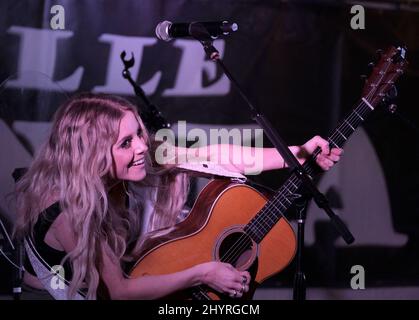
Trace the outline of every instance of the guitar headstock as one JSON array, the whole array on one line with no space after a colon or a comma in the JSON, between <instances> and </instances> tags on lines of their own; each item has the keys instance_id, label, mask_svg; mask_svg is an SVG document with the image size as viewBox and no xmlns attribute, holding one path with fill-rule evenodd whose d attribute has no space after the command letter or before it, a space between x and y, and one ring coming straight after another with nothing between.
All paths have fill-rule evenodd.
<instances>
[{"instance_id":1,"label":"guitar headstock","mask_svg":"<svg viewBox=\"0 0 419 320\"><path fill-rule=\"evenodd\" d=\"M399 76L404 72L408 64L406 57L406 49L402 47L394 48L396 47L390 47L389 49L382 53L379 61L374 67L370 76L366 81L363 92L363 97L374 107L383 99L384 99L387 93L394 85Z\"/></svg>"}]
</instances>

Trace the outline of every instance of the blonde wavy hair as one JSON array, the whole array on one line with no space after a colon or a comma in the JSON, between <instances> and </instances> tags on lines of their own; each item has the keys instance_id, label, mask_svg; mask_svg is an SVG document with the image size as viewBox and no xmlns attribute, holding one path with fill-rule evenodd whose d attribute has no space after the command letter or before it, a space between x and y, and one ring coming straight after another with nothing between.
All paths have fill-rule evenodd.
<instances>
[{"instance_id":1,"label":"blonde wavy hair","mask_svg":"<svg viewBox=\"0 0 419 320\"><path fill-rule=\"evenodd\" d=\"M111 150L118 137L119 124L125 112L130 111L135 115L139 123L149 150L146 160L147 177L140 183L158 188L154 211L150 218L148 230L152 235L157 230L164 230L174 225L186 199L188 188L187 174L178 172L172 167L162 167L157 165L153 159L153 143L134 105L124 99L109 95L84 93L74 97L59 108L54 117L51 133L46 143L40 148L27 172L16 185L16 194L17 216L14 235L21 238L32 234L35 223L48 204L44 195L55 195L53 199L59 201L61 211L68 215L70 226L77 242L74 250L68 252L62 263L69 258L73 273L69 290L69 298L72 298L78 289L87 285L87 299L96 299L100 278L103 245L107 244L119 261L135 259L147 234L140 237L142 204L137 201L129 202L137 205L125 209L125 193L129 196L134 196L130 182L124 192L110 192L111 187L116 182L112 177L113 159ZM134 252L127 252L128 247L135 248Z\"/></svg>"}]
</instances>

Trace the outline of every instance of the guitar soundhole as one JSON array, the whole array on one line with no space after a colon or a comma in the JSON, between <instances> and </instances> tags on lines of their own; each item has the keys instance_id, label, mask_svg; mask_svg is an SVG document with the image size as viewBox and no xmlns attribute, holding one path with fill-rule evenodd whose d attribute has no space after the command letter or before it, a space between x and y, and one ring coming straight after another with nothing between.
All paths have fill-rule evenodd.
<instances>
[{"instance_id":1,"label":"guitar soundhole","mask_svg":"<svg viewBox=\"0 0 419 320\"><path fill-rule=\"evenodd\" d=\"M242 232L234 232L229 234L223 239L219 245L218 252L218 260L224 262L232 264L235 267L241 269L247 269L249 265L253 262L256 255L256 246L250 238L249 236Z\"/></svg>"}]
</instances>

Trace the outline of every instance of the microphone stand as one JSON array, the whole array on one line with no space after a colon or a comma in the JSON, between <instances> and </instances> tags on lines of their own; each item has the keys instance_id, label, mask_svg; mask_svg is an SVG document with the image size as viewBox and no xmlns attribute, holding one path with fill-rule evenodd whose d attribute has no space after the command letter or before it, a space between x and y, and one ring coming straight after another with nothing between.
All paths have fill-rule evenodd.
<instances>
[{"instance_id":1,"label":"microphone stand","mask_svg":"<svg viewBox=\"0 0 419 320\"><path fill-rule=\"evenodd\" d=\"M347 244L351 244L355 239L343 222L332 210L329 205L326 197L319 191L306 171L291 152L285 142L267 118L261 112L258 108L253 105L244 93L240 86L221 60L219 52L213 45L213 39L204 26L198 22L191 23L189 31L191 35L202 44L205 51L209 58L214 61L219 65L250 109L252 115L252 119L258 123L282 157L292 172L301 180L304 187L313 198L318 207L324 210L331 220L333 225ZM302 256L302 250L304 243L304 227L305 213L299 215L299 231L297 259L297 265L299 274L296 274L295 283L297 289L294 293L294 299L299 300L305 299L305 277L301 270Z\"/></svg>"},{"instance_id":2,"label":"microphone stand","mask_svg":"<svg viewBox=\"0 0 419 320\"><path fill-rule=\"evenodd\" d=\"M24 270L23 266L24 256L24 249L23 242L19 240L15 240L15 248L13 256L14 259L13 259L16 265L19 269L18 270L14 269L13 280L13 300L21 300L22 290L23 274Z\"/></svg>"},{"instance_id":3,"label":"microphone stand","mask_svg":"<svg viewBox=\"0 0 419 320\"><path fill-rule=\"evenodd\" d=\"M22 293L22 287L24 272L24 259L25 253L23 240L19 239L14 239L14 247L13 258L15 265L13 276L13 287L12 291L13 295L13 300L20 300ZM12 174L14 181L17 182L24 174L27 170L27 168L15 168Z\"/></svg>"},{"instance_id":4,"label":"microphone stand","mask_svg":"<svg viewBox=\"0 0 419 320\"><path fill-rule=\"evenodd\" d=\"M6 240L8 240L10 246L11 252L11 260L7 257L7 253L4 251L1 252L12 266L12 290L11 295L12 293L13 300L20 300L21 298L22 290L21 283L22 285L24 267L23 269L23 254L24 256L23 247L21 241L14 239L12 240L9 235L7 229L0 216L0 235Z\"/></svg>"},{"instance_id":5,"label":"microphone stand","mask_svg":"<svg viewBox=\"0 0 419 320\"><path fill-rule=\"evenodd\" d=\"M294 277L293 290L293 299L297 301L302 301L306 300L306 278L304 272L303 266L304 246L305 222L307 214L307 210L309 197L306 193L296 200L297 222L297 240L296 263L296 268Z\"/></svg>"},{"instance_id":6,"label":"microphone stand","mask_svg":"<svg viewBox=\"0 0 419 320\"><path fill-rule=\"evenodd\" d=\"M158 130L162 128L170 128L170 123L163 117L162 113L158 110L156 106L150 102L150 101L146 96L141 86L136 83L132 78L129 69L134 65L135 61L132 53L129 60L125 60L126 52L122 50L120 57L124 65L124 68L122 74L125 79L131 84L137 97L142 101L142 105L146 108L140 108L139 111L141 117L144 121L150 131L154 133Z\"/></svg>"}]
</instances>

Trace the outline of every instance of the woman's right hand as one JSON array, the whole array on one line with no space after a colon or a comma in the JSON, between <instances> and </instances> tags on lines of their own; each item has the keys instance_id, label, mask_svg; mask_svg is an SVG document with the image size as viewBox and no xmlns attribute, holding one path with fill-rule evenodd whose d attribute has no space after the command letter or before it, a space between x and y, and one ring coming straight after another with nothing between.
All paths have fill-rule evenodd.
<instances>
[{"instance_id":1,"label":"woman's right hand","mask_svg":"<svg viewBox=\"0 0 419 320\"><path fill-rule=\"evenodd\" d=\"M201 279L202 283L207 285L221 293L227 294L233 298L240 298L244 293L249 291L249 285L251 278L249 272L245 271L240 271L236 269L230 264L221 262L217 262L213 261L213 262L204 263L197 266L200 270L201 274Z\"/></svg>"}]
</instances>

